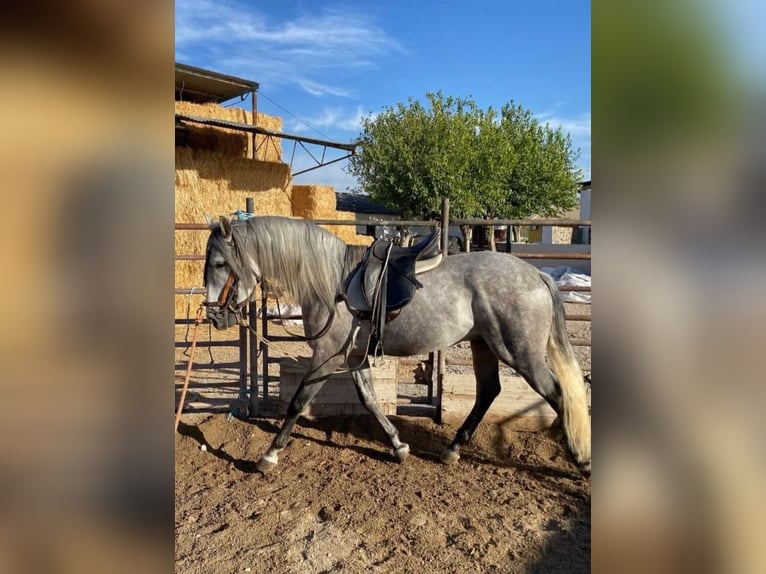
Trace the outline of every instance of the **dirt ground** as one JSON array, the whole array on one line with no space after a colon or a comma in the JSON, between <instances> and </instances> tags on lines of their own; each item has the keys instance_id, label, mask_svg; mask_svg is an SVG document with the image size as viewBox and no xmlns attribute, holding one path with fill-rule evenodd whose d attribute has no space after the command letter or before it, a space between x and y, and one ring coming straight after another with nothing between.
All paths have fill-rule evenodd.
<instances>
[{"instance_id":1,"label":"dirt ground","mask_svg":"<svg viewBox=\"0 0 766 574\"><path fill-rule=\"evenodd\" d=\"M370 417L300 420L274 472L264 476L255 469L255 463L271 442L281 422L276 419L257 418L247 421L226 417L226 410L204 394L213 379L236 383L236 371L224 368L195 373L190 392L190 410L184 414L176 439L176 573L268 572L273 573L385 572L466 572L571 573L590 572L590 481L581 477L563 449L559 430L514 431L484 422L456 465L449 467L438 462L438 455L452 439L461 421L450 421L438 426L430 417L396 416L391 418L413 454L402 464L395 463L380 429ZM571 336L589 339L590 323L569 323ZM400 368L400 383L415 383L413 367ZM577 351L586 372L590 371L589 347ZM233 360L234 353L214 348L216 361ZM467 348L456 348L449 357L471 356ZM183 366L182 349L177 348L177 367ZM581 314L586 306L575 305L570 310ZM402 388L423 389L423 385L403 384ZM301 353L299 343L284 349ZM182 329L175 340L184 341Z\"/></svg>"}]
</instances>

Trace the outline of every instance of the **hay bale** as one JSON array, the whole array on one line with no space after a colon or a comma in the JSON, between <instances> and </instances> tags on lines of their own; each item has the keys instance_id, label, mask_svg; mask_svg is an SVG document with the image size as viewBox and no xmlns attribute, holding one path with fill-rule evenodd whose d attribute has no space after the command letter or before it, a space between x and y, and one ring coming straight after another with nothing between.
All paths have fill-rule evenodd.
<instances>
[{"instance_id":1,"label":"hay bale","mask_svg":"<svg viewBox=\"0 0 766 574\"><path fill-rule=\"evenodd\" d=\"M204 221L203 213L228 213L236 209L244 209L245 198L254 193L256 213L292 216L292 190L289 166L285 164L229 157L203 150L194 150L190 148L176 148L175 159L176 221L187 222Z\"/></svg>"},{"instance_id":2,"label":"hay bale","mask_svg":"<svg viewBox=\"0 0 766 574\"><path fill-rule=\"evenodd\" d=\"M337 197L333 187L313 184L306 185L293 185L292 190L293 216L309 219L339 219L351 221L355 219L355 214L350 212L341 212L336 210ZM356 234L356 227L351 225L324 225L323 227L334 234L345 242L351 244L369 245L372 239L371 237Z\"/></svg>"},{"instance_id":3,"label":"hay bale","mask_svg":"<svg viewBox=\"0 0 766 574\"><path fill-rule=\"evenodd\" d=\"M330 186L316 185L312 184L306 185L301 185L295 184L293 187L292 199L293 197L293 216L309 219L333 219L337 218L336 206L337 198L334 188Z\"/></svg>"},{"instance_id":4,"label":"hay bale","mask_svg":"<svg viewBox=\"0 0 766 574\"><path fill-rule=\"evenodd\" d=\"M229 156L245 158L252 158L253 143L251 134L225 128L188 124L184 137L176 144L197 149L212 151ZM241 108L225 108L216 104L200 104L176 101L175 106L176 113L241 123L252 124L252 113ZM277 138L255 135L256 160L281 163L282 151L281 140ZM257 121L255 125L274 131L282 131L282 120L278 117L257 113Z\"/></svg>"},{"instance_id":5,"label":"hay bale","mask_svg":"<svg viewBox=\"0 0 766 574\"><path fill-rule=\"evenodd\" d=\"M322 226L348 244L361 245L368 245L372 243L373 238L368 236L357 234L357 227L354 225L327 225ZM356 219L355 214L350 212L336 211L332 216L327 218L342 220L352 221Z\"/></svg>"},{"instance_id":6,"label":"hay bale","mask_svg":"<svg viewBox=\"0 0 766 574\"><path fill-rule=\"evenodd\" d=\"M215 217L245 208L247 197L253 197L255 213L292 216L290 169L284 164L230 157L208 151L180 147L176 149L175 196L175 222L200 223L205 221L205 214ZM202 283L203 261L175 261L175 285L179 288L199 287ZM175 231L175 254L203 254L208 235L206 231ZM185 317L188 295L178 295L176 299L175 311L177 317ZM198 306L202 296L192 296L192 311Z\"/></svg>"}]
</instances>

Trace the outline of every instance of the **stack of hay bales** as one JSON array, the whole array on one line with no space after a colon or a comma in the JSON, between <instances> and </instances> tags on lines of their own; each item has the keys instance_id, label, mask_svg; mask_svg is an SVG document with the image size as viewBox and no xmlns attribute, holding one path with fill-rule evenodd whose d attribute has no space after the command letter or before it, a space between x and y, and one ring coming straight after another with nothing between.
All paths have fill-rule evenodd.
<instances>
[{"instance_id":1,"label":"stack of hay bales","mask_svg":"<svg viewBox=\"0 0 766 574\"><path fill-rule=\"evenodd\" d=\"M354 219L354 213L336 212L336 196L333 187L314 185L293 185L289 166L281 162L281 144L279 139L256 136L256 158L252 159L252 135L224 128L187 124L175 150L175 221L181 223L204 223L206 214L214 218L245 208L247 197L253 197L255 214L288 216L312 219ZM252 113L237 108L226 108L213 104L175 103L176 113L243 123L252 123ZM208 233L204 231L180 231L175 231L175 254L180 255L204 255ZM177 288L201 287L204 261L176 260L175 265L175 284ZM203 295L175 295L175 317L185 317L188 311L193 316L195 310L204 299ZM348 244L370 244L371 237L357 235L354 226L325 226ZM258 125L274 131L281 131L282 119L257 113Z\"/></svg>"},{"instance_id":2,"label":"stack of hay bales","mask_svg":"<svg viewBox=\"0 0 766 574\"><path fill-rule=\"evenodd\" d=\"M289 166L279 163L231 157L204 150L196 150L189 148L176 148L175 197L175 218L177 222L190 223L205 223L205 214L215 218L221 215L229 215L237 209L245 210L246 197L253 197L256 213L292 216L290 189L290 175ZM208 233L203 231L175 231L175 253L189 255L204 254ZM204 261L176 260L175 265L175 283L177 287L201 286ZM176 316L184 316L189 303L188 296L176 296ZM195 309L204 298L200 295L192 297L191 310Z\"/></svg>"},{"instance_id":3,"label":"stack of hay bales","mask_svg":"<svg viewBox=\"0 0 766 574\"><path fill-rule=\"evenodd\" d=\"M236 130L186 123L185 145L197 149L207 150L223 155L246 158L252 158L253 135ZM215 104L200 104L176 101L175 106L175 113L247 124L253 124L252 113L240 108L225 108ZM269 162L281 162L282 150L280 138L255 135L256 159ZM257 112L257 126L274 131L282 131L282 119Z\"/></svg>"},{"instance_id":4,"label":"stack of hay bales","mask_svg":"<svg viewBox=\"0 0 766 574\"><path fill-rule=\"evenodd\" d=\"M216 219L219 215L229 215L237 209L245 209L246 198L253 197L256 212L292 216L290 167L281 162L281 144L280 139L255 136L256 159L251 159L253 154L253 136L233 130L187 123L180 146L175 149L175 221L182 223L204 223L206 214ZM175 102L175 113L242 123L252 123L252 113L238 108L224 108L215 104L198 104L186 102ZM175 262L175 286L181 288L199 287L202 283L203 261L180 260ZM204 254L208 233L203 231L175 231L175 254L194 255ZM193 316L194 309L205 299L201 295L175 295L175 317L185 317L189 308ZM275 131L281 131L282 123L280 118L257 113L257 125Z\"/></svg>"}]
</instances>

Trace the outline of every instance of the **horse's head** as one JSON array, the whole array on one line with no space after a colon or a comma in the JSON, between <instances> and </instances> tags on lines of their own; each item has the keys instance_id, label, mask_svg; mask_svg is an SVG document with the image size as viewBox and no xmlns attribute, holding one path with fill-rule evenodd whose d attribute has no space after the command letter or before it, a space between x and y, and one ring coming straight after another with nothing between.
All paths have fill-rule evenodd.
<instances>
[{"instance_id":1,"label":"horse's head","mask_svg":"<svg viewBox=\"0 0 766 574\"><path fill-rule=\"evenodd\" d=\"M218 224L211 224L211 232L207 245L204 272L204 284L207 290L206 297L207 317L216 329L221 330L231 327L236 323L244 305L251 297L260 277L260 272L252 258L247 258L242 245L237 245L231 221L222 215Z\"/></svg>"}]
</instances>

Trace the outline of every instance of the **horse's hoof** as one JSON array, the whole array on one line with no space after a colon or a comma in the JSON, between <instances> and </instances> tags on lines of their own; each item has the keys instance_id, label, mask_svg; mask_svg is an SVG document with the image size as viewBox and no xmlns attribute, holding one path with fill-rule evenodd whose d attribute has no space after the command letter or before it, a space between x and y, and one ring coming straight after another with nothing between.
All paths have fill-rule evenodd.
<instances>
[{"instance_id":1,"label":"horse's hoof","mask_svg":"<svg viewBox=\"0 0 766 574\"><path fill-rule=\"evenodd\" d=\"M586 478L590 478L591 476L591 461L586 461L588 462L580 463L579 462L578 467L582 475Z\"/></svg>"},{"instance_id":2,"label":"horse's hoof","mask_svg":"<svg viewBox=\"0 0 766 574\"><path fill-rule=\"evenodd\" d=\"M449 465L455 464L460 458L459 453L451 449L447 449L441 454L440 459L442 463Z\"/></svg>"},{"instance_id":3,"label":"horse's hoof","mask_svg":"<svg viewBox=\"0 0 766 574\"><path fill-rule=\"evenodd\" d=\"M405 443L404 443L394 450L394 455L396 459L399 463L403 462L410 454L410 447Z\"/></svg>"},{"instance_id":4,"label":"horse's hoof","mask_svg":"<svg viewBox=\"0 0 766 574\"><path fill-rule=\"evenodd\" d=\"M277 465L278 461L276 457L273 459L269 459L264 456L256 464L257 470L265 474L271 471Z\"/></svg>"}]
</instances>

